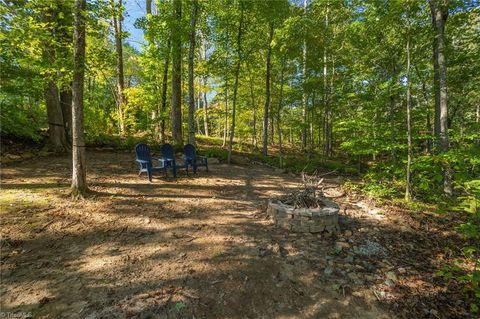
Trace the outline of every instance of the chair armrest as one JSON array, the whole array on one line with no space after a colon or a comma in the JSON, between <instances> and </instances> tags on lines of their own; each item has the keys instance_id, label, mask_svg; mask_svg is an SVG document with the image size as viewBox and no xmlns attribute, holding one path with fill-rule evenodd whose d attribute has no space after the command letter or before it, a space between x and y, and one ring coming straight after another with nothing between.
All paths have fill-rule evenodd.
<instances>
[{"instance_id":1,"label":"chair armrest","mask_svg":"<svg viewBox=\"0 0 480 319\"><path fill-rule=\"evenodd\" d=\"M136 162L143 164L147 164L150 162L145 160L136 159Z\"/></svg>"}]
</instances>

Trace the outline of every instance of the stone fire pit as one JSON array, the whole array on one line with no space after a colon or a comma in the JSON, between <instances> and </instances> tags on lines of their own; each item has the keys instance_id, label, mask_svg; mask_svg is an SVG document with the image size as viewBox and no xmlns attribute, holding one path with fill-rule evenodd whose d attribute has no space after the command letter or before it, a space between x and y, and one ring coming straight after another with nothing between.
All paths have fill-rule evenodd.
<instances>
[{"instance_id":1,"label":"stone fire pit","mask_svg":"<svg viewBox=\"0 0 480 319\"><path fill-rule=\"evenodd\" d=\"M323 206L316 208L294 208L293 206L287 205L278 200L271 199L268 204L267 213L274 221L277 226L293 232L306 233L318 233L326 231L326 232L333 233L339 231L338 218L339 206L334 202L328 199L322 199Z\"/></svg>"}]
</instances>

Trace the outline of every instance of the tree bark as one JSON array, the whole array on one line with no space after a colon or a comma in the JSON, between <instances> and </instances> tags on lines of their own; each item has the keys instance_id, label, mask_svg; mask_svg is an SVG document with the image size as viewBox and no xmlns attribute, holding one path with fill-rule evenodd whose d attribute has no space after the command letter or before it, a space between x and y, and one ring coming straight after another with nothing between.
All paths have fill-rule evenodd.
<instances>
[{"instance_id":1,"label":"tree bark","mask_svg":"<svg viewBox=\"0 0 480 319\"><path fill-rule=\"evenodd\" d=\"M126 102L124 91L125 86L124 81L123 49L122 28L123 15L122 12L122 0L118 0L118 4L113 0L112 1L112 6L114 10L113 19L115 42L116 53L117 63L116 68L117 84L117 88L116 92L117 96L117 106L119 121L119 130L121 135L125 135L125 119L124 110Z\"/></svg>"},{"instance_id":2,"label":"tree bark","mask_svg":"<svg viewBox=\"0 0 480 319\"><path fill-rule=\"evenodd\" d=\"M204 79L204 83L203 102L204 118L203 116L204 124L204 132L207 137L209 136L208 114L208 105L207 94L206 90L207 80L205 76Z\"/></svg>"},{"instance_id":3,"label":"tree bark","mask_svg":"<svg viewBox=\"0 0 480 319\"><path fill-rule=\"evenodd\" d=\"M72 106L72 132L73 136L72 155L72 183L71 188L73 196L83 196L87 190L86 173L86 154L84 136L84 121L83 110L84 106L83 102L84 86L85 52L85 39L86 19L85 15L86 5L86 0L75 0L74 33L74 66L73 83L72 87L73 91Z\"/></svg>"},{"instance_id":4,"label":"tree bark","mask_svg":"<svg viewBox=\"0 0 480 319\"><path fill-rule=\"evenodd\" d=\"M195 145L195 125L194 121L195 109L195 101L194 78L194 58L195 52L196 32L196 28L198 5L197 0L192 0L192 14L190 24L191 29L190 32L190 39L188 61L188 82L189 98L188 119L188 123L189 133L188 138L190 144Z\"/></svg>"},{"instance_id":5,"label":"tree bark","mask_svg":"<svg viewBox=\"0 0 480 319\"><path fill-rule=\"evenodd\" d=\"M166 143L165 126L165 117L167 98L168 73L169 68L170 52L170 39L167 40L166 50L166 54L164 62L163 76L162 83L162 95L161 99L160 118L160 136L162 143Z\"/></svg>"},{"instance_id":6,"label":"tree bark","mask_svg":"<svg viewBox=\"0 0 480 319\"><path fill-rule=\"evenodd\" d=\"M52 149L55 152L66 152L69 148L68 142L64 125L64 119L60 101L59 90L56 82L57 78L55 70L50 70L47 75L47 79L44 88L44 94L48 120L49 132L48 148ZM43 44L43 58L52 68L55 64L57 56L56 51L50 40L46 40ZM47 6L42 16L42 20L50 29L52 40L55 36L56 32L54 24L57 11Z\"/></svg>"},{"instance_id":7,"label":"tree bark","mask_svg":"<svg viewBox=\"0 0 480 319\"><path fill-rule=\"evenodd\" d=\"M254 87L253 76L254 75L250 74L250 92L251 100L253 111L253 120L252 143L255 149L258 149L257 128L256 130L257 122L257 103L255 102Z\"/></svg>"},{"instance_id":8,"label":"tree bark","mask_svg":"<svg viewBox=\"0 0 480 319\"><path fill-rule=\"evenodd\" d=\"M209 136L208 113L207 87L208 82L208 78L206 74L205 73L202 77L203 85L199 98L201 99L203 95L203 102L202 104L204 113L203 120L204 132L205 136ZM207 42L203 35L201 31L198 33L200 34L201 46L200 52L201 54L201 58L203 61L207 61Z\"/></svg>"},{"instance_id":9,"label":"tree bark","mask_svg":"<svg viewBox=\"0 0 480 319\"><path fill-rule=\"evenodd\" d=\"M64 87L60 92L60 101L59 101L61 106L63 118L63 124L64 126L67 143L71 144L72 130L72 91L71 87Z\"/></svg>"},{"instance_id":10,"label":"tree bark","mask_svg":"<svg viewBox=\"0 0 480 319\"><path fill-rule=\"evenodd\" d=\"M448 0L430 0L430 5L432 16L432 21L435 32L435 39L434 43L435 59L434 68L438 71L434 72L437 76L436 82L439 88L435 90L436 96L436 108L435 125L436 131L435 133L439 152L444 153L448 152L449 148L448 121L448 111L447 74L445 50L445 39L444 30L448 15ZM452 173L450 165L447 162L443 167L443 190L445 195L450 196L453 194L452 183Z\"/></svg>"},{"instance_id":11,"label":"tree bark","mask_svg":"<svg viewBox=\"0 0 480 319\"><path fill-rule=\"evenodd\" d=\"M146 11L147 15L151 14L152 12L152 0L146 0Z\"/></svg>"},{"instance_id":12,"label":"tree bark","mask_svg":"<svg viewBox=\"0 0 480 319\"><path fill-rule=\"evenodd\" d=\"M240 4L241 8L240 19L238 31L237 42L237 61L235 71L235 76L234 89L232 103L232 117L229 142L227 161L229 165L231 162L231 157L235 132L236 108L237 95L238 89L239 75L242 59L242 50L241 43L243 31L244 13L244 9L242 1Z\"/></svg>"},{"instance_id":13,"label":"tree bark","mask_svg":"<svg viewBox=\"0 0 480 319\"><path fill-rule=\"evenodd\" d=\"M274 31L274 27L273 22L270 22L270 28L269 33L267 55L266 63L266 67L265 88L266 86L265 95L265 102L263 123L262 140L263 145L262 152L263 156L267 156L268 152L268 124L270 104L270 84L271 62L272 42Z\"/></svg>"},{"instance_id":14,"label":"tree bark","mask_svg":"<svg viewBox=\"0 0 480 319\"><path fill-rule=\"evenodd\" d=\"M304 39L303 46L303 54L302 77L303 86L302 99L302 126L301 130L302 146L302 151L305 152L307 144L307 126L306 119L307 113L308 97L306 92L307 68L307 43ZM304 0L304 12L305 18L307 14L307 10L308 0Z\"/></svg>"},{"instance_id":15,"label":"tree bark","mask_svg":"<svg viewBox=\"0 0 480 319\"><path fill-rule=\"evenodd\" d=\"M223 136L223 140L222 147L225 147L226 145L227 138L228 134L228 114L229 110L228 105L228 69L226 69L225 72L225 94L224 113L224 119Z\"/></svg>"},{"instance_id":16,"label":"tree bark","mask_svg":"<svg viewBox=\"0 0 480 319\"><path fill-rule=\"evenodd\" d=\"M183 145L182 120L182 111L181 106L182 102L181 73L182 47L182 41L180 28L182 15L181 11L182 7L182 0L173 0L173 15L175 28L172 28L171 32L172 38L172 91L171 114L171 122L173 143L177 145Z\"/></svg>"},{"instance_id":17,"label":"tree bark","mask_svg":"<svg viewBox=\"0 0 480 319\"><path fill-rule=\"evenodd\" d=\"M411 88L410 65L410 35L409 33L407 40L406 50L407 54L407 67L406 71L407 89L406 100L407 130L407 155L406 176L406 180L405 199L407 202L411 200L411 173L412 151L412 136L411 113Z\"/></svg>"},{"instance_id":18,"label":"tree bark","mask_svg":"<svg viewBox=\"0 0 480 319\"><path fill-rule=\"evenodd\" d=\"M277 130L278 141L279 155L279 164L280 168L283 168L283 149L282 140L281 119L283 103L283 95L284 79L285 59L283 59L281 68L280 77L280 85L279 98L277 112L277 118L276 122Z\"/></svg>"}]
</instances>

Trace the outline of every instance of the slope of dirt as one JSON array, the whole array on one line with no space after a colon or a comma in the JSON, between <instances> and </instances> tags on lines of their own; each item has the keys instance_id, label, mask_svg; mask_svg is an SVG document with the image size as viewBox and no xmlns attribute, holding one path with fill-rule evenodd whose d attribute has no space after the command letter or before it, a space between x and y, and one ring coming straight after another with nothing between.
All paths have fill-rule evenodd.
<instances>
[{"instance_id":1,"label":"slope of dirt","mask_svg":"<svg viewBox=\"0 0 480 319\"><path fill-rule=\"evenodd\" d=\"M145 176L138 176L132 154L110 152L90 151L88 155L88 177L92 195L85 200L71 201L68 195L71 161L66 157L46 157L2 167L1 220L1 312L37 318L381 318L410 317L414 313L422 317L443 318L447 312L463 316L461 300L445 300L444 309L437 307L436 299L448 296L434 279L418 282L421 271L406 257L419 241L412 226L400 220L391 219L362 200L340 196L342 233L334 236L292 234L276 228L264 217L266 199L298 186L299 178L260 166L242 166L212 165L209 173L201 169L196 176L188 176L181 171L177 179L158 174L152 184L148 183ZM427 241L424 234L419 240L432 253L425 258L423 266L433 268L435 245ZM334 179L330 179L328 193L333 196L342 195ZM418 300L421 304L408 304L408 300ZM412 295L410 299L401 299L406 295Z\"/></svg>"}]
</instances>

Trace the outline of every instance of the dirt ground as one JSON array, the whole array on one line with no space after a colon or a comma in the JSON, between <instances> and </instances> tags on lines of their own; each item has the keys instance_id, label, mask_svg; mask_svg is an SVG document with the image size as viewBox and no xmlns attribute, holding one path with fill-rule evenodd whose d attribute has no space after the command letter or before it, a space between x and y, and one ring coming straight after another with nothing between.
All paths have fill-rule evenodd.
<instances>
[{"instance_id":1,"label":"dirt ground","mask_svg":"<svg viewBox=\"0 0 480 319\"><path fill-rule=\"evenodd\" d=\"M338 186L341 178L333 176L327 180L327 195L334 196L341 207L341 233L334 235L300 235L277 229L265 215L266 199L298 186L299 178L261 165L232 166L212 164L208 173L202 167L196 176L188 176L182 171L176 179L158 173L150 185L145 175L138 176L133 154L88 150L88 181L92 195L83 200L73 201L69 198L70 162L69 157L45 157L2 166L1 219L1 311L4 318L6 314L37 318L412 318L466 317L463 301L433 274L442 261L443 247L437 240L450 240L455 236L437 227L443 222L433 220L434 225L421 223L406 215L377 208L364 199L344 193ZM373 250L373 254L364 253L369 244ZM421 261L411 259L419 254Z\"/></svg>"}]
</instances>

